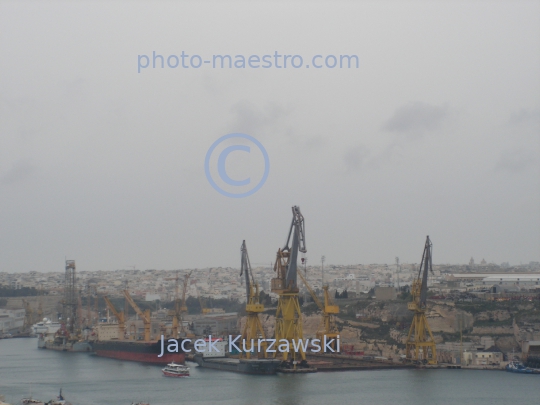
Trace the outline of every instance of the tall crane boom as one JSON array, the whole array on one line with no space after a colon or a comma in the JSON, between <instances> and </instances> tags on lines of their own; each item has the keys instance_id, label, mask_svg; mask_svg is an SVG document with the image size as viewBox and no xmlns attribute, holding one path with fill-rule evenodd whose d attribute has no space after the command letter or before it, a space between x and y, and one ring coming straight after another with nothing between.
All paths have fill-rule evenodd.
<instances>
[{"instance_id":1,"label":"tall crane boom","mask_svg":"<svg viewBox=\"0 0 540 405\"><path fill-rule=\"evenodd\" d=\"M241 247L241 269L240 276L244 275L245 279L246 289L246 295L248 302L251 296L251 289L254 284L253 276L251 270L251 265L250 263L246 245L245 240L244 240Z\"/></svg>"},{"instance_id":2,"label":"tall crane boom","mask_svg":"<svg viewBox=\"0 0 540 405\"><path fill-rule=\"evenodd\" d=\"M417 280L420 280L420 276L422 275L421 282L419 302L420 305L425 307L427 298L427 287L428 273L430 270L433 274L432 265L432 244L428 236L427 236L424 250L418 275ZM423 267L423 273L421 272Z\"/></svg>"},{"instance_id":3,"label":"tall crane boom","mask_svg":"<svg viewBox=\"0 0 540 405\"><path fill-rule=\"evenodd\" d=\"M298 206L294 206L292 209L293 216L286 244L282 251L291 253L287 268L286 277L286 286L289 288L297 288L297 259L298 251L304 253L308 252L305 245L305 236L304 219ZM289 242L291 238L291 233L293 234L291 247L289 249Z\"/></svg>"},{"instance_id":4,"label":"tall crane boom","mask_svg":"<svg viewBox=\"0 0 540 405\"><path fill-rule=\"evenodd\" d=\"M411 289L412 297L412 301L408 303L408 309L414 313L406 344L406 357L409 361L433 364L437 364L436 349L435 341L426 317L427 289L428 274L432 269L432 245L429 236L427 236L420 266L417 278L413 281Z\"/></svg>"},{"instance_id":5,"label":"tall crane boom","mask_svg":"<svg viewBox=\"0 0 540 405\"><path fill-rule=\"evenodd\" d=\"M285 340L289 342L289 348L299 339L303 339L302 317L298 298L297 273L297 257L299 252L306 253L304 219L298 206L292 206L292 212L293 216L284 248L278 250L274 269L276 275L271 282L271 290L279 295L276 316L275 339L279 342ZM302 367L307 367L306 356L303 348L295 348L280 354L285 367L297 369L298 364Z\"/></svg>"},{"instance_id":6,"label":"tall crane boom","mask_svg":"<svg viewBox=\"0 0 540 405\"><path fill-rule=\"evenodd\" d=\"M34 321L33 316L33 311L31 307L29 302L24 299L22 299L23 305L24 303L25 314L23 327L23 331L25 331L32 327Z\"/></svg>"},{"instance_id":7,"label":"tall crane boom","mask_svg":"<svg viewBox=\"0 0 540 405\"><path fill-rule=\"evenodd\" d=\"M138 306L132 298L128 290L124 290L124 294L125 298L131 306L136 312L142 320L144 325L144 341L150 341L151 337L150 335L151 325L151 316L149 308L143 312Z\"/></svg>"},{"instance_id":8,"label":"tall crane boom","mask_svg":"<svg viewBox=\"0 0 540 405\"><path fill-rule=\"evenodd\" d=\"M286 290L292 292L298 292L297 281L297 260L298 252L307 253L305 242L305 233L304 218L298 206L292 206L292 212L293 216L288 235L284 248L278 250L274 271L278 274L272 281L272 290L278 292L281 290Z\"/></svg>"},{"instance_id":9,"label":"tall crane boom","mask_svg":"<svg viewBox=\"0 0 540 405\"><path fill-rule=\"evenodd\" d=\"M300 277L306 288L309 292L314 301L319 308L320 309L323 311L324 311L324 307L323 305L311 287L307 282L306 278L302 275L302 272L298 272L298 274Z\"/></svg>"},{"instance_id":10,"label":"tall crane boom","mask_svg":"<svg viewBox=\"0 0 540 405\"><path fill-rule=\"evenodd\" d=\"M108 297L108 296L104 295L103 298L107 306L114 315L116 318L118 322L120 338L123 339L125 335L125 321L124 312L122 311L120 312L116 310L116 309Z\"/></svg>"},{"instance_id":11,"label":"tall crane boom","mask_svg":"<svg viewBox=\"0 0 540 405\"><path fill-rule=\"evenodd\" d=\"M244 239L241 248L241 269L240 276L244 275L246 284L246 321L242 333L242 341L258 341L258 339L266 339L264 330L259 316L264 310L264 305L260 303L259 286L254 280L246 244ZM259 351L252 346L252 351L257 353L258 357L267 357L266 342L264 341L262 345L261 351ZM251 358L251 352L241 353L241 357Z\"/></svg>"},{"instance_id":12,"label":"tall crane boom","mask_svg":"<svg viewBox=\"0 0 540 405\"><path fill-rule=\"evenodd\" d=\"M321 309L322 313L321 323L316 333L316 338L322 341L326 335L326 339L329 343L333 339L335 340L330 344L334 350L337 346L338 329L335 323L334 315L339 313L339 308L337 305L333 305L328 290L328 286L323 286L324 298L324 305L319 299L302 274L302 272L297 272L312 297L317 306Z\"/></svg>"}]
</instances>

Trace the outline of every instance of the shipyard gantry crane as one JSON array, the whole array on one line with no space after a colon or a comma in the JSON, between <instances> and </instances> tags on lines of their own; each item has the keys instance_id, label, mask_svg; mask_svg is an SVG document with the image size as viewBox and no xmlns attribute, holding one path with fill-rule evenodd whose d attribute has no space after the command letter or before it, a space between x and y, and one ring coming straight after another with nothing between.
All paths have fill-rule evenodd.
<instances>
[{"instance_id":1,"label":"shipyard gantry crane","mask_svg":"<svg viewBox=\"0 0 540 405\"><path fill-rule=\"evenodd\" d=\"M76 334L76 328L78 323L77 314L77 305L76 276L76 267L75 260L66 260L65 263L64 296L62 303L63 308L62 315L62 323L69 334Z\"/></svg>"},{"instance_id":2,"label":"shipyard gantry crane","mask_svg":"<svg viewBox=\"0 0 540 405\"><path fill-rule=\"evenodd\" d=\"M128 290L124 290L124 294L125 298L133 309L135 310L137 314L143 322L144 326L144 341L149 342L151 339L151 313L149 309L148 309L143 312L138 306L132 298Z\"/></svg>"},{"instance_id":3,"label":"shipyard gantry crane","mask_svg":"<svg viewBox=\"0 0 540 405\"><path fill-rule=\"evenodd\" d=\"M123 311L117 311L116 309L108 297L108 296L104 295L103 298L106 304L106 305L116 318L118 323L119 332L119 336L118 339L124 339L125 337L125 315Z\"/></svg>"},{"instance_id":4,"label":"shipyard gantry crane","mask_svg":"<svg viewBox=\"0 0 540 405\"><path fill-rule=\"evenodd\" d=\"M433 273L432 266L432 245L429 236L427 236L424 250L417 278L413 282L411 290L412 296L412 302L408 303L408 309L414 312L414 316L408 336L406 344L406 359L416 363L421 362L425 364L437 364L436 345L431 331L425 315L427 298L427 283L429 270Z\"/></svg>"},{"instance_id":5,"label":"shipyard gantry crane","mask_svg":"<svg viewBox=\"0 0 540 405\"><path fill-rule=\"evenodd\" d=\"M241 269L240 276L244 275L246 286L246 295L247 299L246 304L246 321L242 333L242 341L247 342L246 345L251 348L253 353L260 357L267 358L266 342L261 342L261 351L258 351L259 347L257 344L258 339L266 339L264 330L259 316L264 310L264 305L260 302L259 285L254 280L253 274L246 245L244 240L241 247ZM241 353L241 357L251 358L251 351Z\"/></svg>"},{"instance_id":6,"label":"shipyard gantry crane","mask_svg":"<svg viewBox=\"0 0 540 405\"><path fill-rule=\"evenodd\" d=\"M278 249L274 270L277 276L271 280L271 291L279 295L276 317L275 337L277 346L285 339L288 343L289 351L276 351L275 356L282 356L283 361L291 361L294 369L299 362L302 366L306 366L306 356L301 345L295 347L293 343L303 339L302 318L298 298L297 273L297 261L298 251L306 253L304 219L298 206L292 206L292 212L293 216L287 240L283 249Z\"/></svg>"},{"instance_id":7,"label":"shipyard gantry crane","mask_svg":"<svg viewBox=\"0 0 540 405\"><path fill-rule=\"evenodd\" d=\"M319 299L301 272L297 272L314 301L322 312L322 319L316 334L316 338L323 342L326 335L326 341L329 342L333 339L334 341L329 345L335 350L337 346L338 330L333 316L339 313L339 307L333 304L329 295L328 286L323 286L324 300L324 305Z\"/></svg>"}]
</instances>

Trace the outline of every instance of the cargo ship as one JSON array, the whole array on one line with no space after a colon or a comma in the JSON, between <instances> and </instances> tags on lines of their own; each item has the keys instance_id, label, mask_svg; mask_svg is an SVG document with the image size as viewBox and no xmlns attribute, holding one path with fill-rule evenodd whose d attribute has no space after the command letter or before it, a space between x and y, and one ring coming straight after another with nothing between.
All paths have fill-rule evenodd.
<instances>
[{"instance_id":1,"label":"cargo ship","mask_svg":"<svg viewBox=\"0 0 540 405\"><path fill-rule=\"evenodd\" d=\"M220 339L216 339L212 345L218 350L211 351L206 350L194 355L194 360L200 367L248 374L269 375L276 374L281 363L279 359L251 359L227 357L226 353L225 342Z\"/></svg>"},{"instance_id":2,"label":"cargo ship","mask_svg":"<svg viewBox=\"0 0 540 405\"><path fill-rule=\"evenodd\" d=\"M98 340L91 343L92 350L97 356L130 361L134 361L155 364L166 365L170 363L184 364L185 360L185 353L164 353L162 357L158 357L161 352L161 341L150 342L127 340Z\"/></svg>"}]
</instances>

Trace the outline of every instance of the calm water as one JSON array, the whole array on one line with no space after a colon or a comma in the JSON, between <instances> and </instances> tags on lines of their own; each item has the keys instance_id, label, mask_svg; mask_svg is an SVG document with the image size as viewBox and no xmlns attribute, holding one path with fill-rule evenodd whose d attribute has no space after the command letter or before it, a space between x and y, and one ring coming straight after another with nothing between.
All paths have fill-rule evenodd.
<instances>
[{"instance_id":1,"label":"calm water","mask_svg":"<svg viewBox=\"0 0 540 405\"><path fill-rule=\"evenodd\" d=\"M0 339L0 394L5 395L7 401L15 405L23 396L31 394L37 398L48 400L56 396L59 388L63 387L66 398L75 405L129 405L133 401L149 401L151 405L191 404L196 405L216 404L225 405L325 405L329 404L352 405L364 404L377 405L403 404L407 405L484 404L540 404L540 376L514 374L505 372L452 370L399 370L322 373L303 375L249 376L198 368L191 362L191 377L183 379L161 377L160 367L100 358L83 353L66 353L36 349L37 339Z\"/></svg>"}]
</instances>

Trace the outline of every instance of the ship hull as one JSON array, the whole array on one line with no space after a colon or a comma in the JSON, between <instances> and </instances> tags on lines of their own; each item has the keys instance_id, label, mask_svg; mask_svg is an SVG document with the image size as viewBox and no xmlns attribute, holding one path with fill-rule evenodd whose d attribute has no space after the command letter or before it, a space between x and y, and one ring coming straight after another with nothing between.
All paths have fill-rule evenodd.
<instances>
[{"instance_id":1,"label":"ship hull","mask_svg":"<svg viewBox=\"0 0 540 405\"><path fill-rule=\"evenodd\" d=\"M166 371L163 371L163 375L167 377L176 377L174 378L188 377L189 375L189 373L174 373Z\"/></svg>"},{"instance_id":2,"label":"ship hull","mask_svg":"<svg viewBox=\"0 0 540 405\"><path fill-rule=\"evenodd\" d=\"M92 344L93 351L97 356L121 360L155 364L162 364L166 365L170 363L184 364L185 360L185 353L164 353L160 358L161 349L160 342L155 343L151 343L127 341L97 341Z\"/></svg>"},{"instance_id":3,"label":"ship hull","mask_svg":"<svg viewBox=\"0 0 540 405\"><path fill-rule=\"evenodd\" d=\"M79 352L91 352L92 348L88 342L77 342L73 343L69 342L49 341L46 341L39 337L38 342L38 348L43 349L60 351Z\"/></svg>"},{"instance_id":4,"label":"ship hull","mask_svg":"<svg viewBox=\"0 0 540 405\"><path fill-rule=\"evenodd\" d=\"M204 358L200 355L195 355L194 359L200 367L246 374L269 375L276 374L281 361L274 359L244 359L222 358Z\"/></svg>"}]
</instances>

